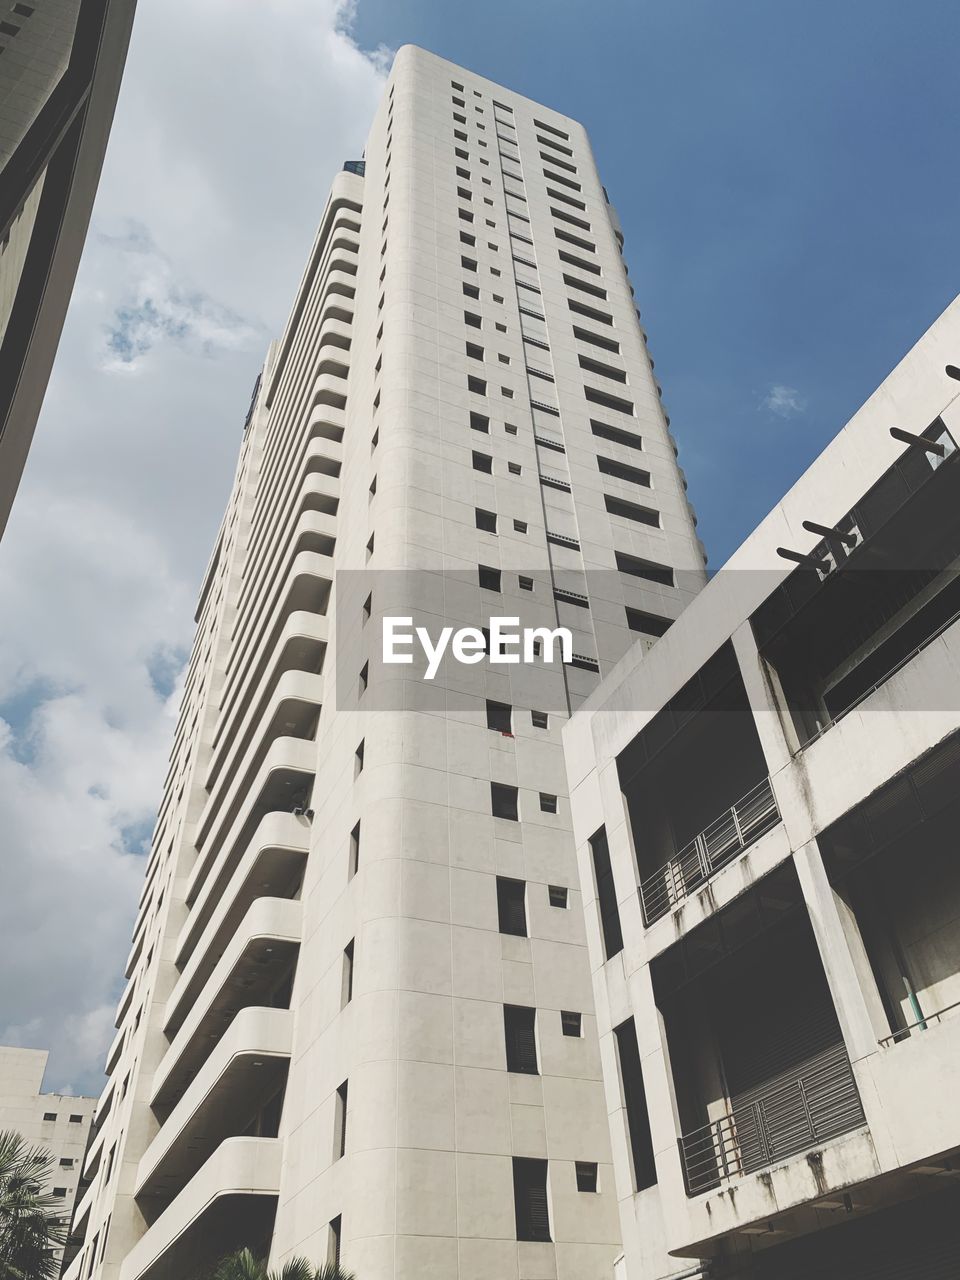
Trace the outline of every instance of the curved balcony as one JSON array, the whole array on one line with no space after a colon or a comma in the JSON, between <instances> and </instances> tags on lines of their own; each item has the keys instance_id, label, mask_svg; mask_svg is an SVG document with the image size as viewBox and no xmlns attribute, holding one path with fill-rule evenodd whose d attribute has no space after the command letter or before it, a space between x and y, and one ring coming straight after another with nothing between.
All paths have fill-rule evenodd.
<instances>
[{"instance_id":1,"label":"curved balcony","mask_svg":"<svg viewBox=\"0 0 960 1280\"><path fill-rule=\"evenodd\" d=\"M300 902L286 899L259 898L253 902L196 1001L187 1014L154 1076L151 1105L165 1107L174 1105L240 1009L254 1006L271 1007L271 995L295 960L300 944L302 915Z\"/></svg>"},{"instance_id":2,"label":"curved balcony","mask_svg":"<svg viewBox=\"0 0 960 1280\"><path fill-rule=\"evenodd\" d=\"M202 841L220 806L231 793L238 777L245 780L260 767L270 745L281 737L308 740L314 740L318 715L322 704L323 680L321 675L304 671L293 670L281 674L267 697L255 722L246 726L246 732L232 740L222 758L222 768L218 770L215 785L209 788L209 795L200 820L198 842Z\"/></svg>"},{"instance_id":3,"label":"curved balcony","mask_svg":"<svg viewBox=\"0 0 960 1280\"><path fill-rule=\"evenodd\" d=\"M328 318L322 317L319 340L319 345L321 349L326 346L336 347L347 352L350 348L352 341L352 328L349 322L345 322L339 318Z\"/></svg>"},{"instance_id":4,"label":"curved balcony","mask_svg":"<svg viewBox=\"0 0 960 1280\"><path fill-rule=\"evenodd\" d=\"M306 819L290 814L272 813L264 817L229 881L222 888L216 868L183 927L177 945L177 963L182 966L182 972L167 1002L167 1034L179 1027L188 1007L193 1003L252 903L258 898L291 896L285 891L301 874L308 852L309 828Z\"/></svg>"},{"instance_id":5,"label":"curved balcony","mask_svg":"<svg viewBox=\"0 0 960 1280\"><path fill-rule=\"evenodd\" d=\"M120 1271L120 1280L180 1280L244 1244L258 1244L270 1231L279 1190L282 1144L276 1139L234 1137L224 1141L127 1255Z\"/></svg>"},{"instance_id":6,"label":"curved balcony","mask_svg":"<svg viewBox=\"0 0 960 1280\"><path fill-rule=\"evenodd\" d=\"M320 467L310 475L321 477L308 494L301 491L300 500L292 510L279 517L275 526L262 535L268 542L246 566L239 594L238 619L249 619L247 629L260 619L270 597L276 592L278 581L287 572L294 556L304 551L332 558L336 543L337 524L335 515L321 508L320 503L329 496L329 474ZM235 643L241 637L245 628L238 623L233 632Z\"/></svg>"},{"instance_id":7,"label":"curved balcony","mask_svg":"<svg viewBox=\"0 0 960 1280\"><path fill-rule=\"evenodd\" d=\"M311 552L300 552L294 558L283 581L279 584L277 604L259 622L254 632L249 635L225 684L225 706L229 706L237 691L237 683L255 678L257 654L274 646L278 634L287 616L298 609L325 615L333 583L333 567L331 558Z\"/></svg>"},{"instance_id":8,"label":"curved balcony","mask_svg":"<svg viewBox=\"0 0 960 1280\"><path fill-rule=\"evenodd\" d=\"M288 1010L252 1008L242 1009L168 1117L139 1163L135 1197L170 1197L177 1194L224 1140L244 1131L250 1120L284 1084L292 1050L293 1014Z\"/></svg>"},{"instance_id":9,"label":"curved balcony","mask_svg":"<svg viewBox=\"0 0 960 1280\"><path fill-rule=\"evenodd\" d=\"M229 717L221 717L214 738L214 749L206 782L208 789L212 786L229 758L243 748L242 744L249 740L263 716L275 686L287 671L296 671L312 674L321 672L329 633L329 624L325 616L296 610L286 620L272 650L263 656L242 699L233 706Z\"/></svg>"},{"instance_id":10,"label":"curved balcony","mask_svg":"<svg viewBox=\"0 0 960 1280\"><path fill-rule=\"evenodd\" d=\"M323 679L319 675L289 671L279 682L267 704L264 717L250 734L247 741L232 756L231 767L223 771L201 814L195 843L202 848L223 809L236 811L237 791L248 788L273 743L285 739L292 741L314 741L323 692Z\"/></svg>"},{"instance_id":11,"label":"curved balcony","mask_svg":"<svg viewBox=\"0 0 960 1280\"><path fill-rule=\"evenodd\" d=\"M287 450L277 461L278 476L264 477L251 527L252 553L244 568L245 579L256 575L258 566L265 561L273 562L276 558L276 546L281 536L280 530L287 528L305 510L324 512L334 521L326 531L335 543L337 530L335 519L338 511L340 494L339 479L342 451L340 441L326 434L336 429L327 419L329 411L317 409L315 413L325 415L306 429L309 434L300 440L298 450Z\"/></svg>"},{"instance_id":12,"label":"curved balcony","mask_svg":"<svg viewBox=\"0 0 960 1280\"><path fill-rule=\"evenodd\" d=\"M314 776L317 746L310 740L280 738L272 743L257 773L243 789L238 788L228 812L221 810L218 820L210 830L209 838L187 882L187 903L192 907L222 848L227 847L229 863L224 866L227 875L231 872L262 818L269 812L290 812L304 799Z\"/></svg>"}]
</instances>

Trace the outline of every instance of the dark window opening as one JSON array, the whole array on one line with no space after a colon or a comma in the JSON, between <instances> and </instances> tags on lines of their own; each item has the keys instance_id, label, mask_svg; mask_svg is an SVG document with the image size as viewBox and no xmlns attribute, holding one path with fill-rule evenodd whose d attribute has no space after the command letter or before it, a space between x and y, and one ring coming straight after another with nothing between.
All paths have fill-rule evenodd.
<instances>
[{"instance_id":1,"label":"dark window opening","mask_svg":"<svg viewBox=\"0 0 960 1280\"><path fill-rule=\"evenodd\" d=\"M507 1070L514 1073L539 1075L535 1030L536 1009L522 1006L504 1005L504 1026Z\"/></svg>"},{"instance_id":2,"label":"dark window opening","mask_svg":"<svg viewBox=\"0 0 960 1280\"><path fill-rule=\"evenodd\" d=\"M601 827L589 841L593 860L597 895L606 959L608 960L623 950L623 938L605 828Z\"/></svg>"},{"instance_id":3,"label":"dark window opening","mask_svg":"<svg viewBox=\"0 0 960 1280\"><path fill-rule=\"evenodd\" d=\"M549 905L556 908L567 908L568 902L568 888L564 886L549 885L548 888Z\"/></svg>"},{"instance_id":4,"label":"dark window opening","mask_svg":"<svg viewBox=\"0 0 960 1280\"><path fill-rule=\"evenodd\" d=\"M524 881L517 880L498 876L496 879L499 933L522 937L528 936L525 904L526 886Z\"/></svg>"},{"instance_id":5,"label":"dark window opening","mask_svg":"<svg viewBox=\"0 0 960 1280\"><path fill-rule=\"evenodd\" d=\"M486 706L487 727L505 734L512 734L512 705L487 699Z\"/></svg>"},{"instance_id":6,"label":"dark window opening","mask_svg":"<svg viewBox=\"0 0 960 1280\"><path fill-rule=\"evenodd\" d=\"M657 1183L657 1174L638 1044L634 1019L630 1018L614 1029L617 1048L621 1087L631 1152L634 1190L640 1191Z\"/></svg>"},{"instance_id":7,"label":"dark window opening","mask_svg":"<svg viewBox=\"0 0 960 1280\"><path fill-rule=\"evenodd\" d=\"M581 1037L582 1031L582 1013L573 1011L561 1011L561 1020L562 1034L567 1037Z\"/></svg>"},{"instance_id":8,"label":"dark window opening","mask_svg":"<svg viewBox=\"0 0 960 1280\"><path fill-rule=\"evenodd\" d=\"M551 1241L547 1188L547 1160L513 1157L514 1194L517 1240L547 1242Z\"/></svg>"},{"instance_id":9,"label":"dark window opening","mask_svg":"<svg viewBox=\"0 0 960 1280\"><path fill-rule=\"evenodd\" d=\"M519 821L518 804L518 787L490 782L491 804L493 816L513 821Z\"/></svg>"},{"instance_id":10,"label":"dark window opening","mask_svg":"<svg viewBox=\"0 0 960 1280\"><path fill-rule=\"evenodd\" d=\"M585 1162L575 1161L577 1188L578 1192L587 1193L596 1193L598 1189L598 1164L591 1162Z\"/></svg>"}]
</instances>

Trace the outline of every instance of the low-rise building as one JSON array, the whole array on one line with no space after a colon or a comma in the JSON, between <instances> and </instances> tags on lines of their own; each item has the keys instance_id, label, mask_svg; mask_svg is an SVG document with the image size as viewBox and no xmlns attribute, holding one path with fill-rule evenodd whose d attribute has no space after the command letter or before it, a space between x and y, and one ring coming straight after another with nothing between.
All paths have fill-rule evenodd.
<instances>
[{"instance_id":1,"label":"low-rise building","mask_svg":"<svg viewBox=\"0 0 960 1280\"><path fill-rule=\"evenodd\" d=\"M52 1176L44 1190L63 1202L61 1220L64 1230L68 1228L78 1196L85 1189L81 1179L81 1168L90 1137L96 1098L41 1092L48 1056L48 1051L0 1046L0 1132L18 1132L29 1146L48 1149L53 1159ZM57 1248L58 1268L64 1260L64 1249ZM69 1264L71 1254L67 1246L65 1262Z\"/></svg>"},{"instance_id":2,"label":"low-rise building","mask_svg":"<svg viewBox=\"0 0 960 1280\"><path fill-rule=\"evenodd\" d=\"M960 1255L960 950L960 587L955 570L960 549L960 372L960 299L944 313L652 649L628 653L566 726L564 738L591 960L628 1280L684 1276L841 1280L933 1280L957 1274Z\"/></svg>"}]
</instances>

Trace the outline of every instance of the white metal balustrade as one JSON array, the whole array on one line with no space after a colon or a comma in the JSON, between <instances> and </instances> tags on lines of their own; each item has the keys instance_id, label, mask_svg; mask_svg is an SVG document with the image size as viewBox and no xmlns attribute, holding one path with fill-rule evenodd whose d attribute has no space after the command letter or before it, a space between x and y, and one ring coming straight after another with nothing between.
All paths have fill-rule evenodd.
<instances>
[{"instance_id":1,"label":"white metal balustrade","mask_svg":"<svg viewBox=\"0 0 960 1280\"><path fill-rule=\"evenodd\" d=\"M780 814L769 780L764 779L700 833L684 849L640 884L639 891L645 922L649 924L665 915L676 905L697 889L722 867L780 822Z\"/></svg>"}]
</instances>

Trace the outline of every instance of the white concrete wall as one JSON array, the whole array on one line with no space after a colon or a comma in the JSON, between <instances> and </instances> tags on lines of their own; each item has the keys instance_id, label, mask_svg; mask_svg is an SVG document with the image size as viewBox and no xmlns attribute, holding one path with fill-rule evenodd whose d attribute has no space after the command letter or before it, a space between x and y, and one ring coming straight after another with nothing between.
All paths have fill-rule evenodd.
<instances>
[{"instance_id":1,"label":"white concrete wall","mask_svg":"<svg viewBox=\"0 0 960 1280\"><path fill-rule=\"evenodd\" d=\"M958 1023L947 1021L890 1048L878 1043L889 1030L878 1016L879 1000L872 975L828 880L815 840L819 833L960 726L960 626L951 626L874 692L803 750L763 671L748 617L792 569L775 548L813 549L817 537L802 530L803 519L830 526L843 517L904 449L888 435L893 424L918 434L940 414L954 431L960 416L957 385L943 373L960 343L960 299L944 313L649 654L628 653L565 729L564 742L592 965L627 1262L639 1274L667 1274L672 1255L707 1256L723 1236L749 1244L741 1229L768 1218L790 1230L808 1230L817 1219L791 1217L787 1228L777 1216L854 1185L864 1197L876 1196L879 1176L945 1153L960 1143L953 1049ZM668 1047L650 981L650 961L788 859L794 862L866 1114L867 1127L826 1145L817 1171L803 1155L692 1200L685 1193L677 1145L680 1130ZM732 639L783 823L714 875L707 890L691 895L666 916L645 927L638 898L632 832L617 772L617 755L726 640ZM630 1015L636 1019L657 1164L658 1189L633 1195L611 1029ZM604 961L588 839L603 825L607 829L625 948L609 962ZM957 926L948 912L934 916L929 883L924 907L903 907L914 946L954 954ZM664 1233L634 1230L652 1197ZM952 979L931 995L934 1003L956 997Z\"/></svg>"}]
</instances>

